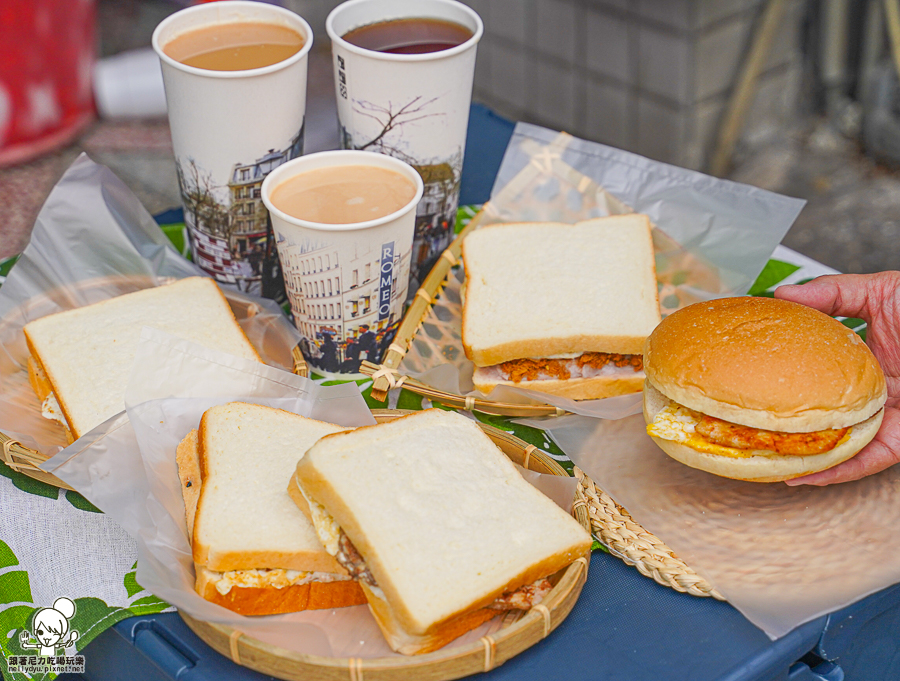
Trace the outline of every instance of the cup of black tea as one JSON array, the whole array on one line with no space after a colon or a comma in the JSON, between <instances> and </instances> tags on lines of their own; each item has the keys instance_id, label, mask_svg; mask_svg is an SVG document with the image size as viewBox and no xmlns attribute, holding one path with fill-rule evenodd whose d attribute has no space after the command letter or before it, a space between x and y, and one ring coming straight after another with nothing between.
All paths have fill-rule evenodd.
<instances>
[{"instance_id":1,"label":"cup of black tea","mask_svg":"<svg viewBox=\"0 0 900 681\"><path fill-rule=\"evenodd\" d=\"M473 81L477 45L484 28L478 13L454 0L350 0L336 7L327 17L326 28L332 43L336 93L342 148L379 152L405 161L417 170L424 181L424 194L417 208L411 279L421 282L453 237Z\"/></svg>"}]
</instances>

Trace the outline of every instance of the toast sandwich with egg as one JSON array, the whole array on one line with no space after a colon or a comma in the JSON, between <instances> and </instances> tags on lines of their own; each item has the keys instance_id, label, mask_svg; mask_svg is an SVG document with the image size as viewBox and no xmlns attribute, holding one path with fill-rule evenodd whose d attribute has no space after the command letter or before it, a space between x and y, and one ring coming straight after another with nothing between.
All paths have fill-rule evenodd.
<instances>
[{"instance_id":1,"label":"toast sandwich with egg","mask_svg":"<svg viewBox=\"0 0 900 681\"><path fill-rule=\"evenodd\" d=\"M465 299L462 317L462 340L466 355L476 365L473 380L476 388L486 393L499 385L510 385L575 399L593 399L641 391L644 376L641 357L643 342L660 320L651 225L646 215L630 214L594 219L573 224L551 223L523 223L490 225L474 231L462 242L462 255L466 271Z\"/></svg>"},{"instance_id":2,"label":"toast sandwich with egg","mask_svg":"<svg viewBox=\"0 0 900 681\"><path fill-rule=\"evenodd\" d=\"M227 301L214 280L204 277L189 277L166 285L144 289L85 306L41 317L26 324L24 332L30 353L28 364L29 380L42 404L43 415L60 422L66 430L68 439L73 441L124 409L124 395L143 326L149 326L214 349L257 361L261 359L237 322Z\"/></svg>"},{"instance_id":3,"label":"toast sandwich with egg","mask_svg":"<svg viewBox=\"0 0 900 681\"><path fill-rule=\"evenodd\" d=\"M310 448L297 465L289 494L309 515L324 546L358 580L368 600L370 609L391 648L405 655L431 652L509 609L529 610L553 588L550 576L589 552L592 537L573 518L521 477L515 467L474 421L454 412L431 409L372 426L326 435Z\"/></svg>"},{"instance_id":4,"label":"toast sandwich with egg","mask_svg":"<svg viewBox=\"0 0 900 681\"><path fill-rule=\"evenodd\" d=\"M263 615L364 604L366 600L359 586L320 544L312 524L292 501L286 489L300 455L320 437L343 430L338 426L310 419L285 411L247 403L231 403L206 410L197 429L188 434L178 447L177 460L189 536L196 570L195 590L207 600L244 615Z\"/></svg>"}]
</instances>

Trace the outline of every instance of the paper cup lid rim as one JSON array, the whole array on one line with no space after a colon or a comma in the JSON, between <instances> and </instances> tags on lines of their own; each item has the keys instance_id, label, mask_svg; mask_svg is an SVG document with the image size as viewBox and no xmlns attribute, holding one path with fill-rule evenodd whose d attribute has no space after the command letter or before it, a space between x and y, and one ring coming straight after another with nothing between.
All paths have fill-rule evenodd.
<instances>
[{"instance_id":1,"label":"paper cup lid rim","mask_svg":"<svg viewBox=\"0 0 900 681\"><path fill-rule=\"evenodd\" d=\"M332 150L300 156L277 167L265 178L261 187L261 197L268 211L288 223L307 228L323 231L347 231L362 230L386 224L396 219L409 210L411 204L414 210L424 193L424 183L418 172L408 164L389 155L361 150ZM362 155L369 157L375 157L381 160L387 160L388 165L400 164L407 166L413 170L416 191L414 197L400 209L382 217L362 222L339 224L321 223L297 218L286 213L272 204L268 196L270 189L282 174L286 173L289 166L295 162L332 154L351 154L355 157ZM310 168L310 172L317 168Z\"/></svg>"},{"instance_id":2,"label":"paper cup lid rim","mask_svg":"<svg viewBox=\"0 0 900 681\"><path fill-rule=\"evenodd\" d=\"M333 29L334 14L347 5L361 4L372 0L348 0L333 9L326 18L326 31L333 44L338 44L343 48L353 53L366 56L375 55L384 61L413 62L432 61L451 57L468 50L476 45L482 37L484 28L482 19L476 11L464 4L455 0L447 0L447 4L459 6L463 12L474 18L476 24L476 28L471 37L464 42L451 48L433 52L409 54L401 54L381 52L360 47L347 41ZM396 17L399 18L429 18L421 15L421 17Z\"/></svg>"},{"instance_id":3,"label":"paper cup lid rim","mask_svg":"<svg viewBox=\"0 0 900 681\"><path fill-rule=\"evenodd\" d=\"M163 19L154 29L151 40L152 47L162 62L185 73L212 78L230 79L251 77L277 72L305 58L310 51L314 41L314 34L308 22L298 14L281 6L247 0L221 0L214 3L205 3L187 7ZM185 14L206 11L211 7L218 5L243 6L256 8L263 6L278 14L299 22L305 33L305 42L298 52L283 60L267 66L250 69L227 71L200 68L186 65L174 59L163 51L159 38L161 31L176 18Z\"/></svg>"}]
</instances>

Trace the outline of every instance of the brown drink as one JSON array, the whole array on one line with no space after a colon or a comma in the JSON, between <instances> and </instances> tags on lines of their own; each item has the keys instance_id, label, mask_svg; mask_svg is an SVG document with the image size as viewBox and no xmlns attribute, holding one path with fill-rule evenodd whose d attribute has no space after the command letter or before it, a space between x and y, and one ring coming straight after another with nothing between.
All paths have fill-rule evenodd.
<instances>
[{"instance_id":1,"label":"brown drink","mask_svg":"<svg viewBox=\"0 0 900 681\"><path fill-rule=\"evenodd\" d=\"M390 169L375 166L354 165L325 167L300 173L287 179L272 190L271 203L285 213L297 219L323 224L354 224L378 219L392 214L407 206L415 196L417 188L406 176Z\"/></svg>"},{"instance_id":2,"label":"brown drink","mask_svg":"<svg viewBox=\"0 0 900 681\"><path fill-rule=\"evenodd\" d=\"M283 61L300 51L304 44L304 37L288 26L262 22L237 22L206 26L187 31L165 44L162 49L171 58L188 66L217 71L237 71L266 67Z\"/></svg>"},{"instance_id":3,"label":"brown drink","mask_svg":"<svg viewBox=\"0 0 900 681\"><path fill-rule=\"evenodd\" d=\"M344 40L358 47L380 52L398 54L416 54L436 52L456 47L473 37L473 32L467 28L454 22L431 18L403 18L369 24L353 29L342 36Z\"/></svg>"}]
</instances>

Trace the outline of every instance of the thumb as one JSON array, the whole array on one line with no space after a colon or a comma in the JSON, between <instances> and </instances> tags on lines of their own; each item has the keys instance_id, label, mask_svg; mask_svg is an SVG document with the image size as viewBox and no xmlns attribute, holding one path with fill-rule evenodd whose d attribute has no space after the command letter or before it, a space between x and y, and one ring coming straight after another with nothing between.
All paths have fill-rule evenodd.
<instances>
[{"instance_id":1,"label":"thumb","mask_svg":"<svg viewBox=\"0 0 900 681\"><path fill-rule=\"evenodd\" d=\"M831 316L857 317L869 322L867 281L862 275L824 275L802 285L790 285L778 287L774 293L775 298L806 305Z\"/></svg>"}]
</instances>

